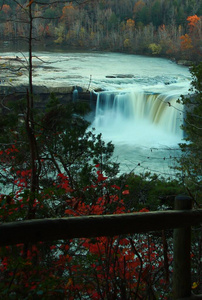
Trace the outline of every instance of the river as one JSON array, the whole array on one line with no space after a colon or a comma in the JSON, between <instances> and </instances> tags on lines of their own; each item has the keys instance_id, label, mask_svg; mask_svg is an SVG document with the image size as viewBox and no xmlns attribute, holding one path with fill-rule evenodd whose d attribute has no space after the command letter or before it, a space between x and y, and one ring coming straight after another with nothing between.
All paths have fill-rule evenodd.
<instances>
[{"instance_id":1,"label":"river","mask_svg":"<svg viewBox=\"0 0 202 300\"><path fill-rule=\"evenodd\" d=\"M59 52L42 51L33 53L34 68L33 79L34 84L49 87L79 86L97 93L98 101L95 113L91 119L92 125L97 133L101 132L105 141L112 141L115 146L114 160L121 163L121 172L132 172L141 173L150 172L165 176L175 176L175 171L169 168L176 165L175 159L180 153L178 143L182 141L183 133L180 128L184 118L183 107L176 102L179 97L188 93L191 76L188 68L177 64L167 59L126 54L114 53L86 52ZM28 53L24 52L1 52L1 59L18 57L20 63L26 64ZM17 85L26 83L28 79L26 72L22 72L17 78L12 78L12 84ZM9 82L9 74L1 74L5 81ZM97 92L100 88L103 92Z\"/></svg>"}]
</instances>

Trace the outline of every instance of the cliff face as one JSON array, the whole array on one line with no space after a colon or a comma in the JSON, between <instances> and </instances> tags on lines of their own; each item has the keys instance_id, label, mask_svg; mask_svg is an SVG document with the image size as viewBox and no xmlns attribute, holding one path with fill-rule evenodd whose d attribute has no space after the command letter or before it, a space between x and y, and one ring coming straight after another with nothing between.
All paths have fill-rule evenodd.
<instances>
[{"instance_id":1,"label":"cliff face","mask_svg":"<svg viewBox=\"0 0 202 300\"><path fill-rule=\"evenodd\" d=\"M60 102L64 104L74 100L73 92L75 88L71 86L67 87L50 87L48 88L44 86L33 86L34 96L34 103L36 108L41 109L45 107L48 102L50 98L50 94L53 93L57 97ZM6 111L7 104L11 101L17 101L21 99L26 98L26 93L27 87L23 85L13 86L6 85L0 84L0 108L2 112ZM96 102L97 98L96 94L89 91L84 90L80 87L77 87L78 92L78 96L76 101L83 101L87 102L94 107Z\"/></svg>"}]
</instances>

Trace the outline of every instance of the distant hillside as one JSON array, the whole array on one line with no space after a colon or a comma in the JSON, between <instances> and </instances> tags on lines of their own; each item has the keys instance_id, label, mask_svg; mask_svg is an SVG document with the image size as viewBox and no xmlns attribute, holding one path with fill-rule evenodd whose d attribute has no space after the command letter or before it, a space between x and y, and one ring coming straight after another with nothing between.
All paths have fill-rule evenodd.
<instances>
[{"instance_id":1,"label":"distant hillside","mask_svg":"<svg viewBox=\"0 0 202 300\"><path fill-rule=\"evenodd\" d=\"M63 1L44 0L38 1L30 1L30 4L24 0L15 1L9 0L3 2L0 12L0 41L25 39L28 35L30 17L28 11L29 5L31 5L32 11L34 34L34 43L38 42L50 45L53 44L72 47L76 48L126 52L138 54L165 56L179 59L196 60L201 61L202 43L202 2L197 0L112 0L86 1L82 0L69 2Z\"/></svg>"}]
</instances>

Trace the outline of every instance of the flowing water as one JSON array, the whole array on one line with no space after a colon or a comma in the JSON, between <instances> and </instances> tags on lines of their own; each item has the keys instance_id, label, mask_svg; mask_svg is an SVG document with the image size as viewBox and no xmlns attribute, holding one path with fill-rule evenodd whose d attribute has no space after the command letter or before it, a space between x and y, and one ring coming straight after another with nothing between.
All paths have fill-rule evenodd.
<instances>
[{"instance_id":1,"label":"flowing water","mask_svg":"<svg viewBox=\"0 0 202 300\"><path fill-rule=\"evenodd\" d=\"M89 88L92 92L102 88L102 92L97 92L97 104L91 127L95 128L97 133L101 132L105 141L112 141L115 146L114 160L121 163L121 172L128 172L133 171L137 173L149 171L168 176L174 176L175 172L169 168L175 165L175 158L180 154L178 143L183 139L183 133L180 127L184 119L183 107L176 101L180 96L187 94L190 84L190 73L188 67L180 66L171 61L166 59L114 53L87 52L83 53L77 52L48 52L43 51L34 53L33 61L35 67L33 81L34 85L41 85L49 87L79 86L85 89ZM12 58L17 56L26 65L27 52L1 52L1 58ZM23 84L28 80L26 72L19 77L11 81L13 85Z\"/></svg>"},{"instance_id":2,"label":"flowing water","mask_svg":"<svg viewBox=\"0 0 202 300\"><path fill-rule=\"evenodd\" d=\"M171 171L169 167L174 166L176 157L180 155L178 144L183 139L183 132L180 127L183 122L183 108L180 104L176 102L177 97L167 94L151 94L140 91L116 92L110 92L106 91L98 94L95 118L91 127L95 127L97 132L102 132L103 136L106 141L112 140L116 146L115 153L117 157L117 161L121 160L122 171L129 172L133 170L138 173L146 171L160 173L165 176L174 175Z\"/></svg>"}]
</instances>

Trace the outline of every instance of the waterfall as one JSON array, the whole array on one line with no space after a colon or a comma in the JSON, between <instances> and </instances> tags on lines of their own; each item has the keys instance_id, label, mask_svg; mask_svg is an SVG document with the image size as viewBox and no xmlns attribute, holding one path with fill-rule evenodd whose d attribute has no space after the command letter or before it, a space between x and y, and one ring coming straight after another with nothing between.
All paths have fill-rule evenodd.
<instances>
[{"instance_id":1,"label":"waterfall","mask_svg":"<svg viewBox=\"0 0 202 300\"><path fill-rule=\"evenodd\" d=\"M115 92L100 92L97 98L96 113L93 125L98 131L102 132L104 138L115 143L118 142L140 145L171 145L179 143L183 136L183 132L180 127L183 121L183 108L181 104L177 103L177 95L152 93L141 91Z\"/></svg>"}]
</instances>

